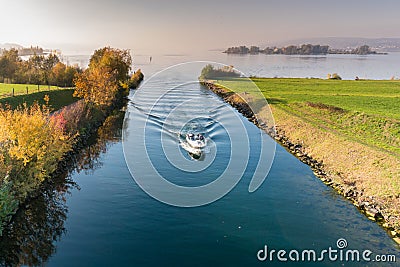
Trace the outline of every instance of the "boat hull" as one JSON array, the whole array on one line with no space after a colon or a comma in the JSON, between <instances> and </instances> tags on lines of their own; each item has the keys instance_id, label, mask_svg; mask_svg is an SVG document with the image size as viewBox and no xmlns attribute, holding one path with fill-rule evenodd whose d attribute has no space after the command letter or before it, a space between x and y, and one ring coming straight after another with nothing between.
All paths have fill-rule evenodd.
<instances>
[{"instance_id":1,"label":"boat hull","mask_svg":"<svg viewBox=\"0 0 400 267\"><path fill-rule=\"evenodd\" d=\"M186 139L187 143L192 147L198 149L204 148L206 145L206 141L205 137L203 140L195 139L191 139L187 134Z\"/></svg>"}]
</instances>

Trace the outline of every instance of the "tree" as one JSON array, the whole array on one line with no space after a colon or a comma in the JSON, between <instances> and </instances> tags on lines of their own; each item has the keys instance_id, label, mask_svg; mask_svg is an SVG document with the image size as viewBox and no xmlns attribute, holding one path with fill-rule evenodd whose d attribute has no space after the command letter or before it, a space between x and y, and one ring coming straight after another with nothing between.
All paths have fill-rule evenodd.
<instances>
[{"instance_id":1,"label":"tree","mask_svg":"<svg viewBox=\"0 0 400 267\"><path fill-rule=\"evenodd\" d=\"M211 75L210 74L214 71L214 67L210 64L208 64L202 69L201 74L199 78L202 79L206 79L210 78Z\"/></svg>"},{"instance_id":2,"label":"tree","mask_svg":"<svg viewBox=\"0 0 400 267\"><path fill-rule=\"evenodd\" d=\"M362 46L361 46L357 48L352 51L354 54L363 55L367 55L372 53L371 49L370 48L368 45L364 45Z\"/></svg>"},{"instance_id":3,"label":"tree","mask_svg":"<svg viewBox=\"0 0 400 267\"><path fill-rule=\"evenodd\" d=\"M108 47L104 47L104 48L96 50L92 56L89 65L89 69L94 69L100 67L107 67L111 70L116 72L116 77L118 81L122 82L126 82L129 78L129 72L131 69L132 61L131 56L128 50L124 50Z\"/></svg>"},{"instance_id":4,"label":"tree","mask_svg":"<svg viewBox=\"0 0 400 267\"><path fill-rule=\"evenodd\" d=\"M336 73L331 74L333 75L328 74L328 79L335 80L342 80L342 78Z\"/></svg>"},{"instance_id":5,"label":"tree","mask_svg":"<svg viewBox=\"0 0 400 267\"><path fill-rule=\"evenodd\" d=\"M50 82L54 80L52 76L52 71L55 66L60 62L60 59L55 55L50 54L46 57L42 55L34 55L29 58L28 63L28 69L29 81L36 84L43 84L50 85Z\"/></svg>"},{"instance_id":6,"label":"tree","mask_svg":"<svg viewBox=\"0 0 400 267\"><path fill-rule=\"evenodd\" d=\"M32 83L40 85L42 80L43 75L43 71L42 66L44 60L44 56L40 55L34 55L30 57L28 61L29 71L29 81Z\"/></svg>"},{"instance_id":7,"label":"tree","mask_svg":"<svg viewBox=\"0 0 400 267\"><path fill-rule=\"evenodd\" d=\"M75 76L81 72L81 69L78 67L67 66L65 70L64 77L64 82L63 86L69 87L73 87L74 85L74 80Z\"/></svg>"},{"instance_id":8,"label":"tree","mask_svg":"<svg viewBox=\"0 0 400 267\"><path fill-rule=\"evenodd\" d=\"M115 102L120 100L119 98L125 94L127 94L129 75L128 75L131 68L132 59L128 50L123 50L107 47L95 51L90 60L89 67L82 73L76 76L75 81L76 89L74 93L74 97L82 97L88 103L92 103L98 106L110 106Z\"/></svg>"},{"instance_id":9,"label":"tree","mask_svg":"<svg viewBox=\"0 0 400 267\"><path fill-rule=\"evenodd\" d=\"M99 67L92 69L87 69L75 79L75 84L76 88L74 92L74 97L80 97L84 98L85 102L94 104L98 106L107 106L111 105L119 89L118 85L116 72L111 71L108 67Z\"/></svg>"},{"instance_id":10,"label":"tree","mask_svg":"<svg viewBox=\"0 0 400 267\"><path fill-rule=\"evenodd\" d=\"M49 81L51 74L51 72L53 68L56 64L60 62L59 58L55 55L50 54L50 55L44 58L43 59L40 67L42 71L42 79L44 83L44 84L49 85Z\"/></svg>"},{"instance_id":11,"label":"tree","mask_svg":"<svg viewBox=\"0 0 400 267\"><path fill-rule=\"evenodd\" d=\"M144 76L144 75L141 71L141 69L137 69L134 74L131 75L128 85L130 89L136 89L139 85L142 80L143 80Z\"/></svg>"},{"instance_id":12,"label":"tree","mask_svg":"<svg viewBox=\"0 0 400 267\"><path fill-rule=\"evenodd\" d=\"M60 62L58 62L52 69L52 83L57 85L58 86L63 86L65 81L65 77L66 65Z\"/></svg>"},{"instance_id":13,"label":"tree","mask_svg":"<svg viewBox=\"0 0 400 267\"><path fill-rule=\"evenodd\" d=\"M75 67L67 66L61 62L58 62L52 69L50 73L50 84L58 86L71 87L73 86L73 82L75 75L79 72L79 68Z\"/></svg>"},{"instance_id":14,"label":"tree","mask_svg":"<svg viewBox=\"0 0 400 267\"><path fill-rule=\"evenodd\" d=\"M308 55L312 54L312 50L313 48L311 44L303 44L301 47L301 54L304 55Z\"/></svg>"},{"instance_id":15,"label":"tree","mask_svg":"<svg viewBox=\"0 0 400 267\"><path fill-rule=\"evenodd\" d=\"M15 49L11 49L5 51L0 58L0 75L3 79L7 78L10 82L12 82L19 64L21 61L19 57L18 56L18 51Z\"/></svg>"},{"instance_id":16,"label":"tree","mask_svg":"<svg viewBox=\"0 0 400 267\"><path fill-rule=\"evenodd\" d=\"M15 74L15 82L17 83L24 84L28 84L32 83L31 80L32 70L30 65L28 61L21 61L18 66L19 66Z\"/></svg>"},{"instance_id":17,"label":"tree","mask_svg":"<svg viewBox=\"0 0 400 267\"><path fill-rule=\"evenodd\" d=\"M284 48L284 53L288 55L294 55L299 53L298 51L298 47L293 45L289 46Z\"/></svg>"},{"instance_id":18,"label":"tree","mask_svg":"<svg viewBox=\"0 0 400 267\"><path fill-rule=\"evenodd\" d=\"M224 66L220 68L214 68L214 66L210 64L208 64L202 69L201 74L199 78L201 80L209 79L213 79L225 77L240 77L240 73L239 73L235 71L233 66L232 65L228 66Z\"/></svg>"},{"instance_id":19,"label":"tree","mask_svg":"<svg viewBox=\"0 0 400 267\"><path fill-rule=\"evenodd\" d=\"M52 85L73 86L73 80L76 73L80 72L79 67L68 67L64 65L56 55L51 54L47 56L39 55L35 54L26 61L21 60L19 56L20 50L10 49L12 50L4 50L3 54L0 58L0 81L4 81L4 80L21 84L28 83ZM29 48L33 51L41 51L41 48Z\"/></svg>"}]
</instances>

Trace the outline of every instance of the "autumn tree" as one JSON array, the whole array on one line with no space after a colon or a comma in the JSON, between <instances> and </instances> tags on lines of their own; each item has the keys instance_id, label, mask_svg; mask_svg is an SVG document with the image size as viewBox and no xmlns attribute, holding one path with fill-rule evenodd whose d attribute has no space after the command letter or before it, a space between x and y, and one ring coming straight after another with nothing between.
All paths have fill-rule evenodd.
<instances>
[{"instance_id":1,"label":"autumn tree","mask_svg":"<svg viewBox=\"0 0 400 267\"><path fill-rule=\"evenodd\" d=\"M31 76L32 74L31 67L28 61L21 61L15 74L15 81L16 83L25 84L31 84Z\"/></svg>"},{"instance_id":2,"label":"autumn tree","mask_svg":"<svg viewBox=\"0 0 400 267\"><path fill-rule=\"evenodd\" d=\"M40 67L42 71L42 79L44 83L44 84L48 85L50 84L49 81L51 76L51 72L53 68L56 64L60 62L59 58L55 55L50 54L49 56L43 58L42 62Z\"/></svg>"},{"instance_id":3,"label":"autumn tree","mask_svg":"<svg viewBox=\"0 0 400 267\"><path fill-rule=\"evenodd\" d=\"M107 106L111 105L119 89L116 72L114 71L110 71L110 69L106 67L98 67L93 69L87 69L75 79L75 84L76 88L74 94L75 97L84 97L85 102L94 104L98 106Z\"/></svg>"},{"instance_id":4,"label":"autumn tree","mask_svg":"<svg viewBox=\"0 0 400 267\"><path fill-rule=\"evenodd\" d=\"M30 57L27 63L28 63L29 69L29 81L35 84L41 84L42 70L42 63L44 60L44 56L40 55L35 55L31 57Z\"/></svg>"},{"instance_id":5,"label":"autumn tree","mask_svg":"<svg viewBox=\"0 0 400 267\"><path fill-rule=\"evenodd\" d=\"M44 84L49 85L50 83L51 72L53 68L56 64L60 62L59 58L55 55L49 55L46 57L42 55L34 55L28 60L28 64L30 71L30 80L35 83L38 84Z\"/></svg>"},{"instance_id":6,"label":"autumn tree","mask_svg":"<svg viewBox=\"0 0 400 267\"><path fill-rule=\"evenodd\" d=\"M66 65L60 62L59 62L53 67L52 72L52 82L56 84L57 85L62 85L64 82L64 74L66 69Z\"/></svg>"},{"instance_id":7,"label":"autumn tree","mask_svg":"<svg viewBox=\"0 0 400 267\"><path fill-rule=\"evenodd\" d=\"M21 60L18 56L18 52L15 48L10 50L6 50L2 55L0 58L0 77L4 78L2 79L8 79L11 83L13 79L19 64Z\"/></svg>"},{"instance_id":8,"label":"autumn tree","mask_svg":"<svg viewBox=\"0 0 400 267\"><path fill-rule=\"evenodd\" d=\"M131 76L128 83L128 87L131 89L136 89L139 85L142 80L143 80L144 76L144 75L141 71L141 69L137 69Z\"/></svg>"},{"instance_id":9,"label":"autumn tree","mask_svg":"<svg viewBox=\"0 0 400 267\"><path fill-rule=\"evenodd\" d=\"M0 81L11 82L23 84L38 84L66 86L72 87L75 74L81 71L79 67L66 66L65 64L61 62L58 56L51 54L46 56L34 54L35 55L30 56L28 60L22 60L19 56L20 50L12 49L10 50L5 50L0 58ZM31 48L32 51L42 51L38 48Z\"/></svg>"},{"instance_id":10,"label":"autumn tree","mask_svg":"<svg viewBox=\"0 0 400 267\"><path fill-rule=\"evenodd\" d=\"M78 75L75 80L76 89L74 93L75 97L83 97L87 103L92 103L98 106L109 106L119 99L123 92L127 92L128 87L129 75L128 75L131 68L132 60L128 50L122 50L109 47L105 47L95 51L90 60L89 67L82 73Z\"/></svg>"},{"instance_id":11,"label":"autumn tree","mask_svg":"<svg viewBox=\"0 0 400 267\"><path fill-rule=\"evenodd\" d=\"M68 66L61 62L58 62L52 69L50 73L50 84L59 86L72 87L73 85L73 81L75 76L80 70L79 68Z\"/></svg>"},{"instance_id":12,"label":"autumn tree","mask_svg":"<svg viewBox=\"0 0 400 267\"><path fill-rule=\"evenodd\" d=\"M132 61L131 56L128 50L124 50L108 47L104 47L104 48L96 50L92 56L89 63L89 68L92 69L100 67L106 67L110 69L110 71L116 71L116 77L119 82L126 82L129 78L129 72L131 69Z\"/></svg>"},{"instance_id":13,"label":"autumn tree","mask_svg":"<svg viewBox=\"0 0 400 267\"><path fill-rule=\"evenodd\" d=\"M82 70L78 67L68 66L67 65L64 74L64 84L60 84L61 86L72 87L74 86L74 79L77 74L81 73Z\"/></svg>"}]
</instances>

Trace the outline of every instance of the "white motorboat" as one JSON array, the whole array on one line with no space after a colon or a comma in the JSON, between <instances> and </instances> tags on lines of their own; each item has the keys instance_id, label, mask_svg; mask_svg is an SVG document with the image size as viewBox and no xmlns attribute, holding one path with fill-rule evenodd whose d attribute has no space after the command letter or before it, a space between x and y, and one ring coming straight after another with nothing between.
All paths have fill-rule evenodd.
<instances>
[{"instance_id":1,"label":"white motorboat","mask_svg":"<svg viewBox=\"0 0 400 267\"><path fill-rule=\"evenodd\" d=\"M192 133L186 135L186 140L189 145L194 148L199 149L204 148L206 145L206 139L202 134L198 134L196 135Z\"/></svg>"},{"instance_id":2,"label":"white motorboat","mask_svg":"<svg viewBox=\"0 0 400 267\"><path fill-rule=\"evenodd\" d=\"M188 154L192 159L196 160L200 160L200 161L204 159L205 155L205 153L201 150L203 149L198 148L194 148L186 142L181 142L181 146Z\"/></svg>"}]
</instances>

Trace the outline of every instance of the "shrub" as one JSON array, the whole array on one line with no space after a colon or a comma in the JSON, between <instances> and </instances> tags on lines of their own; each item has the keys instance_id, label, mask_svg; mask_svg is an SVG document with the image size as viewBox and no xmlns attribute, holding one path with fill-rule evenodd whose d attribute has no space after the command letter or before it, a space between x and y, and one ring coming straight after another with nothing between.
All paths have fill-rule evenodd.
<instances>
[{"instance_id":1,"label":"shrub","mask_svg":"<svg viewBox=\"0 0 400 267\"><path fill-rule=\"evenodd\" d=\"M7 182L7 177L2 181L5 183L1 184L0 182L0 236L2 236L3 227L5 223L9 222L10 218L11 220L11 215L14 214L18 206L18 202L15 198L11 191L11 183Z\"/></svg>"},{"instance_id":2,"label":"shrub","mask_svg":"<svg viewBox=\"0 0 400 267\"><path fill-rule=\"evenodd\" d=\"M342 78L336 73L331 74L333 75L328 75L328 79L337 80L342 80Z\"/></svg>"},{"instance_id":3,"label":"shrub","mask_svg":"<svg viewBox=\"0 0 400 267\"><path fill-rule=\"evenodd\" d=\"M131 77L129 81L128 87L131 89L136 89L139 85L142 80L143 80L144 76L140 69L138 69Z\"/></svg>"},{"instance_id":4,"label":"shrub","mask_svg":"<svg viewBox=\"0 0 400 267\"><path fill-rule=\"evenodd\" d=\"M67 151L71 150L71 144L69 136L65 134L64 130L60 125L60 121L56 118L49 117L49 109L36 104L31 107L24 107L13 110L0 108L0 132L1 158L4 165L10 166L7 171L16 196L18 200L23 200L45 180L50 174L56 170L58 163Z\"/></svg>"},{"instance_id":5,"label":"shrub","mask_svg":"<svg viewBox=\"0 0 400 267\"><path fill-rule=\"evenodd\" d=\"M240 77L240 74L234 70L233 66L226 66L219 68L214 68L214 66L210 64L208 64L202 69L201 74L199 78L200 80L209 79L213 79L223 77Z\"/></svg>"},{"instance_id":6,"label":"shrub","mask_svg":"<svg viewBox=\"0 0 400 267\"><path fill-rule=\"evenodd\" d=\"M87 104L82 100L80 100L75 103L71 105L67 106L60 110L56 112L53 116L62 116L63 119L65 119L65 124L64 128L65 132L66 132L72 136L78 134L81 128L86 127L90 119L90 112Z\"/></svg>"}]
</instances>

